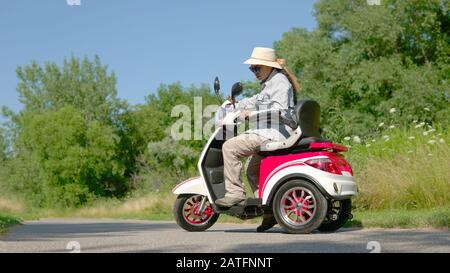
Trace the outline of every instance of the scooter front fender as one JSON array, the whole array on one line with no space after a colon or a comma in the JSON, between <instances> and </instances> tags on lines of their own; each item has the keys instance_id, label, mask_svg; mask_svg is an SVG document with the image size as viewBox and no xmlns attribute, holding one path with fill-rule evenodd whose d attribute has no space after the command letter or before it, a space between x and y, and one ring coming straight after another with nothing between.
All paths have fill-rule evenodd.
<instances>
[{"instance_id":1,"label":"scooter front fender","mask_svg":"<svg viewBox=\"0 0 450 273\"><path fill-rule=\"evenodd\" d=\"M191 178L184 181L180 183L176 186L173 188L172 192L177 195L184 194L198 194L206 196L208 196L208 192L206 188L204 179L200 176L192 178Z\"/></svg>"}]
</instances>

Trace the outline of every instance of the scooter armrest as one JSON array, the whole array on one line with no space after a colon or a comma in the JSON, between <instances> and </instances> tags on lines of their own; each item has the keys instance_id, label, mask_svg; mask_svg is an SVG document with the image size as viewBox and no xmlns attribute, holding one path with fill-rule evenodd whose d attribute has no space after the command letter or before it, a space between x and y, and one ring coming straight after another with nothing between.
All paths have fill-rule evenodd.
<instances>
[{"instance_id":1,"label":"scooter armrest","mask_svg":"<svg viewBox=\"0 0 450 273\"><path fill-rule=\"evenodd\" d=\"M296 144L297 142L300 138L302 133L300 127L297 127L291 136L287 139L283 141L278 141L265 143L261 145L257 148L257 153L264 152L269 152L289 148Z\"/></svg>"},{"instance_id":2,"label":"scooter armrest","mask_svg":"<svg viewBox=\"0 0 450 273\"><path fill-rule=\"evenodd\" d=\"M297 123L292 119L288 118L283 115L282 114L281 110L277 109L267 109L269 110L253 111L251 112L248 118L251 120L258 122L261 120L270 120L275 117L279 122L288 126L294 130L298 127Z\"/></svg>"}]
</instances>

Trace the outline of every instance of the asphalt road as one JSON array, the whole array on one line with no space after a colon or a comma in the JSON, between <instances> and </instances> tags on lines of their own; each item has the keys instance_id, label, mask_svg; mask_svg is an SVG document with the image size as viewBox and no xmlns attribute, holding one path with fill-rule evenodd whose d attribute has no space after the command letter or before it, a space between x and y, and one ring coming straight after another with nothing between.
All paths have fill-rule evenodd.
<instances>
[{"instance_id":1,"label":"asphalt road","mask_svg":"<svg viewBox=\"0 0 450 273\"><path fill-rule=\"evenodd\" d=\"M359 252L366 253L374 251L385 252L439 252L450 253L450 230L418 229L342 229L333 233L321 233L317 232L306 235L295 235L287 234L278 226L265 233L255 233L256 224L216 224L207 231L197 233L184 231L173 222L159 221L76 219L44 219L37 221L28 221L21 225L13 227L5 234L0 237L0 253L9 252L182 252L210 252L219 253L226 252L235 253L240 252L251 253L255 252L272 253L332 252L337 253Z\"/></svg>"}]
</instances>

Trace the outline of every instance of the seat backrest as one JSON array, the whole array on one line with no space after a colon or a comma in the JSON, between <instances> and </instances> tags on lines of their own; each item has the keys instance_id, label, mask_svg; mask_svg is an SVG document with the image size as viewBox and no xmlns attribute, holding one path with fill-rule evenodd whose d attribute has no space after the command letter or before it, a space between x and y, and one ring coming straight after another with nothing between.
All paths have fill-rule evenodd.
<instances>
[{"instance_id":1,"label":"seat backrest","mask_svg":"<svg viewBox=\"0 0 450 273\"><path fill-rule=\"evenodd\" d=\"M301 130L301 138L308 137L321 137L320 130L320 105L316 101L309 99L304 99L299 101L296 105L294 109L297 121L297 125L298 124Z\"/></svg>"}]
</instances>

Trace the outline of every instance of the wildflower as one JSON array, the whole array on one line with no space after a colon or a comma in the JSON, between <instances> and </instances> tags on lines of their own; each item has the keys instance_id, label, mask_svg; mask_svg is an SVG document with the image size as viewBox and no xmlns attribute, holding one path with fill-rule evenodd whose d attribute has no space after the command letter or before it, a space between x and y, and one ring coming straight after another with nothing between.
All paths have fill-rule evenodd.
<instances>
[{"instance_id":1,"label":"wildflower","mask_svg":"<svg viewBox=\"0 0 450 273\"><path fill-rule=\"evenodd\" d=\"M390 124L389 129L391 129L395 128L395 125L391 125Z\"/></svg>"},{"instance_id":2,"label":"wildflower","mask_svg":"<svg viewBox=\"0 0 450 273\"><path fill-rule=\"evenodd\" d=\"M413 136L408 137L409 140L412 140L416 138Z\"/></svg>"},{"instance_id":3,"label":"wildflower","mask_svg":"<svg viewBox=\"0 0 450 273\"><path fill-rule=\"evenodd\" d=\"M390 138L386 138L385 141L386 142L390 140Z\"/></svg>"},{"instance_id":4,"label":"wildflower","mask_svg":"<svg viewBox=\"0 0 450 273\"><path fill-rule=\"evenodd\" d=\"M425 107L423 108L424 110L429 112L431 110L429 108Z\"/></svg>"},{"instance_id":5,"label":"wildflower","mask_svg":"<svg viewBox=\"0 0 450 273\"><path fill-rule=\"evenodd\" d=\"M372 142L376 142L376 140L374 139L372 139Z\"/></svg>"},{"instance_id":6,"label":"wildflower","mask_svg":"<svg viewBox=\"0 0 450 273\"><path fill-rule=\"evenodd\" d=\"M422 133L424 134L422 135L427 136L428 135L428 131L426 131Z\"/></svg>"},{"instance_id":7,"label":"wildflower","mask_svg":"<svg viewBox=\"0 0 450 273\"><path fill-rule=\"evenodd\" d=\"M419 124L415 126L415 128L419 128L425 125L425 124L426 123L423 122L419 123Z\"/></svg>"},{"instance_id":8,"label":"wildflower","mask_svg":"<svg viewBox=\"0 0 450 273\"><path fill-rule=\"evenodd\" d=\"M394 108L392 108L388 111L392 114L396 112L396 109Z\"/></svg>"},{"instance_id":9,"label":"wildflower","mask_svg":"<svg viewBox=\"0 0 450 273\"><path fill-rule=\"evenodd\" d=\"M388 135L384 135L383 137L384 139L388 139L390 137Z\"/></svg>"},{"instance_id":10,"label":"wildflower","mask_svg":"<svg viewBox=\"0 0 450 273\"><path fill-rule=\"evenodd\" d=\"M382 122L377 126L380 127L384 126L384 122Z\"/></svg>"},{"instance_id":11,"label":"wildflower","mask_svg":"<svg viewBox=\"0 0 450 273\"><path fill-rule=\"evenodd\" d=\"M444 139L440 138L439 141L440 143L444 144L445 143Z\"/></svg>"},{"instance_id":12,"label":"wildflower","mask_svg":"<svg viewBox=\"0 0 450 273\"><path fill-rule=\"evenodd\" d=\"M344 140L349 141L351 138L347 136L348 137L344 137Z\"/></svg>"},{"instance_id":13,"label":"wildflower","mask_svg":"<svg viewBox=\"0 0 450 273\"><path fill-rule=\"evenodd\" d=\"M361 139L357 136L354 136L353 141L357 143L361 143Z\"/></svg>"},{"instance_id":14,"label":"wildflower","mask_svg":"<svg viewBox=\"0 0 450 273\"><path fill-rule=\"evenodd\" d=\"M413 122L414 124L418 122L417 120L413 120Z\"/></svg>"},{"instance_id":15,"label":"wildflower","mask_svg":"<svg viewBox=\"0 0 450 273\"><path fill-rule=\"evenodd\" d=\"M426 143L433 145L433 144L437 142L435 140L431 140Z\"/></svg>"},{"instance_id":16,"label":"wildflower","mask_svg":"<svg viewBox=\"0 0 450 273\"><path fill-rule=\"evenodd\" d=\"M371 144L367 144L364 146L369 147L371 146Z\"/></svg>"},{"instance_id":17,"label":"wildflower","mask_svg":"<svg viewBox=\"0 0 450 273\"><path fill-rule=\"evenodd\" d=\"M433 156L433 154L431 153L429 153L428 156Z\"/></svg>"}]
</instances>

